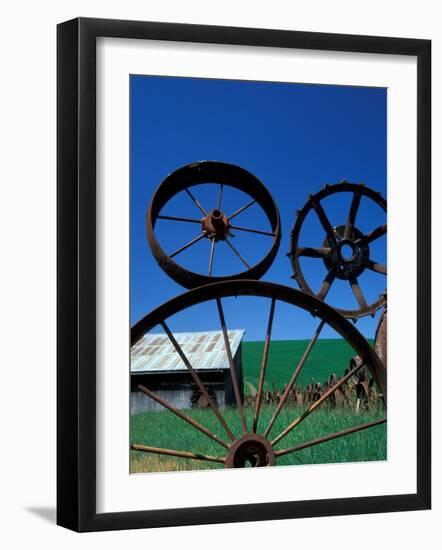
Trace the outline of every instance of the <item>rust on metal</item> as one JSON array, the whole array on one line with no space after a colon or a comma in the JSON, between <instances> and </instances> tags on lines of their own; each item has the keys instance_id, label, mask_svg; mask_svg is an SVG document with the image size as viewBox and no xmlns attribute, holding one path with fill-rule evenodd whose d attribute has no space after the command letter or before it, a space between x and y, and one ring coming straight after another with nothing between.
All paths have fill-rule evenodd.
<instances>
[{"instance_id":1,"label":"rust on metal","mask_svg":"<svg viewBox=\"0 0 442 550\"><path fill-rule=\"evenodd\" d=\"M384 393L385 389L382 385L384 379L378 375L383 368L377 355L359 331L332 307L314 296L293 288L278 284L264 281L248 280L232 280L203 286L186 292L162 304L137 322L131 329L131 345L133 345L148 332L171 316L191 306L230 296L253 296L266 298L287 303L314 315L329 325L351 345L367 366Z\"/></svg>"},{"instance_id":2,"label":"rust on metal","mask_svg":"<svg viewBox=\"0 0 442 550\"><path fill-rule=\"evenodd\" d=\"M172 456L222 462L227 468L258 467L275 465L278 456L327 441L380 424L383 420L332 434L298 445L287 450L275 451L274 446L322 404L328 400L332 406L337 406L337 402L348 400L346 387L355 380L355 376L362 369L368 370L377 383L383 383L381 361L373 349L356 328L333 308L317 298L301 291L281 285L253 280L232 280L207 285L188 291L165 303L154 310L136 324L131 330L131 340L133 345L155 326L160 325L169 333L167 319L189 307L214 300L217 306L236 399L243 432L241 436L234 435L232 442L228 444L192 418L178 410L165 400L141 385L139 389L200 431L226 448L226 457L212 457L186 451L165 450ZM283 391L275 393L275 402L285 404L291 399L297 403L307 405L307 409L281 432L273 441L268 438L268 430L264 434L254 432L259 424L260 402L268 402L268 393L264 392L264 380L271 337L271 333L275 308L278 301L300 308L318 318L320 322L310 342L295 369L290 383ZM245 403L240 393L228 337L228 331L221 300L233 296L251 296L267 298L271 300L260 373L259 392L256 398L252 428L248 432L243 408ZM329 325L349 343L358 355L351 367L340 380L334 374L322 385L316 382L309 385L303 394L295 385L297 377L309 354L324 324ZM153 453L163 454L164 449L152 448ZM365 392L369 396L372 389L370 381ZM368 380L360 378L359 382L362 388ZM150 452L150 447L145 446L145 452ZM384 387L380 385L380 392L384 391ZM186 356L181 353L183 361Z\"/></svg>"},{"instance_id":3,"label":"rust on metal","mask_svg":"<svg viewBox=\"0 0 442 550\"><path fill-rule=\"evenodd\" d=\"M190 289L209 283L235 279L259 279L268 270L276 256L281 238L281 231L279 211L270 193L258 178L243 168L230 164L212 161L202 161L193 163L178 169L168 175L155 192L148 208L146 218L146 231L148 243L157 262L167 275L186 288ZM158 220L189 224L195 224L195 237L172 252L166 252L161 246L154 231ZM208 263L208 270L206 274L190 271L177 262L178 256L203 239L211 241ZM250 233L263 235L266 252L256 264L252 264L231 239L238 231L246 236ZM226 245L239 260L244 267L240 272L220 276L215 274L216 260L216 246ZM168 202L180 192L186 192L197 213L193 218L188 215L169 215L163 212ZM224 189L228 185L248 195L252 199L231 213L226 212L222 204ZM253 205L257 205L264 214L270 227L269 230L242 226L239 216ZM191 188L201 184L219 184L219 193L217 202L209 209L202 205Z\"/></svg>"},{"instance_id":4,"label":"rust on metal","mask_svg":"<svg viewBox=\"0 0 442 550\"><path fill-rule=\"evenodd\" d=\"M254 467L263 467L275 465L275 452L271 444L265 437L252 433L247 433L233 443L230 448L226 458L225 465L228 468L242 468L247 466Z\"/></svg>"},{"instance_id":5,"label":"rust on metal","mask_svg":"<svg viewBox=\"0 0 442 550\"><path fill-rule=\"evenodd\" d=\"M140 383L137 387L140 391L166 408L186 422L204 434L224 447L229 449L229 444L210 431L202 425L192 418L173 406L166 400L154 392L142 385Z\"/></svg>"},{"instance_id":6,"label":"rust on metal","mask_svg":"<svg viewBox=\"0 0 442 550\"><path fill-rule=\"evenodd\" d=\"M230 232L230 225L227 217L225 213L218 209L214 209L206 215L202 220L202 229L205 236L214 241L217 242L221 240L225 240L228 236Z\"/></svg>"},{"instance_id":7,"label":"rust on metal","mask_svg":"<svg viewBox=\"0 0 442 550\"><path fill-rule=\"evenodd\" d=\"M325 324L325 320L321 320L310 341L304 353L296 367L292 376L281 398L275 411L264 432L264 435L267 436L272 428L275 421L283 407L302 369L305 364L310 353L319 336L321 331Z\"/></svg>"},{"instance_id":8,"label":"rust on metal","mask_svg":"<svg viewBox=\"0 0 442 550\"><path fill-rule=\"evenodd\" d=\"M158 326L162 327L188 371L193 382L192 406L211 408L230 440L227 442L187 414L178 409L161 396L140 384L138 389L193 427L226 449L225 456L214 456L201 453L157 447L133 443L131 450L222 464L227 468L261 467L274 466L279 457L378 426L386 422L384 418L332 433L276 451L275 446L324 403L333 407L356 407L356 411L374 406L386 408L387 382L387 333L386 292L370 304L359 281L366 269L385 276L388 268L372 257L372 243L387 234L387 225L383 224L368 232L363 232L357 219L362 198L371 200L386 212L386 201L380 194L360 184L345 182L326 186L316 194L310 195L306 204L299 211L292 231L290 257L294 277L302 290L273 283L259 281L275 259L281 240L280 216L276 205L267 188L251 173L238 166L215 161L200 161L180 168L167 176L154 193L146 215L146 230L148 242L155 259L164 272L188 291L162 304L140 320L131 328L131 345L135 345L147 333ZM168 319L186 309L211 301L216 304L242 434L235 434L227 423L218 405L213 388L207 388L167 324ZM243 395L232 353L222 299L239 296L250 296L270 299L270 305L260 368L258 387L255 395ZM301 357L294 366L291 378L283 388L265 392L265 382L275 311L278 301L301 309L317 318L319 323ZM340 378L333 373L321 383L313 380L303 389L297 386L298 378L325 324L337 332L353 349L356 353L344 375ZM155 233L158 220L195 226L195 235L168 254L162 249ZM208 242L208 254L203 273L192 272L183 266L175 259L202 240ZM341 225L333 226L321 202L328 197L343 192L351 193L351 202ZM358 307L354 309L339 309L324 303L335 280L346 281ZM304 220L311 211L316 215L325 236L319 247L301 246L299 239ZM326 274L316 294L311 289L302 272L300 261L303 257L317 259L325 266ZM373 349L364 337L347 319L355 320L367 315L373 315L383 306ZM247 246L234 239L238 233L250 238L250 234L262 235L267 247L258 263L250 265ZM241 272L221 276L216 275L218 246L225 246L243 267ZM269 435L283 407L288 404L302 406L301 413L272 440ZM163 212L168 204L179 193L185 193L190 208L194 212L172 215ZM249 195L245 202L227 212L224 192L227 185ZM245 227L241 222L241 215L247 210L251 220L254 205L264 213L270 229L255 228L252 221ZM208 205L200 201L194 186L212 183L219 186L216 199ZM262 404L277 404L266 427L259 433ZM248 430L245 413L245 406L253 406L252 426Z\"/></svg>"},{"instance_id":9,"label":"rust on metal","mask_svg":"<svg viewBox=\"0 0 442 550\"><path fill-rule=\"evenodd\" d=\"M257 428L262 396L264 385L265 373L267 365L269 349L270 345L272 328L275 308L276 299L272 298L271 302L268 322L265 341L263 353L261 363L260 373L256 403L253 423L252 428L252 432L256 432Z\"/></svg>"},{"instance_id":10,"label":"rust on metal","mask_svg":"<svg viewBox=\"0 0 442 550\"><path fill-rule=\"evenodd\" d=\"M357 226L357 215L362 197L366 197L377 204L385 213L387 206L385 199L378 193L362 184L355 184L344 181L338 184L326 186L314 195L310 195L304 207L298 211L291 236L291 248L289 254L293 270L293 277L297 282L302 290L310 294L315 295L305 277L301 267L300 258L305 257L320 259L323 263L327 270L327 274L316 296L324 301L333 283L337 279L348 281L352 292L358 304L358 309L344 309L336 307L336 310L344 316L355 321L361 317L372 315L386 303L386 295L382 295L372 303L368 303L358 279L367 269L383 275L387 273L387 267L374 260L371 256L370 244L375 240L385 235L387 231L387 225L383 224L365 235ZM321 201L332 195L347 192L352 193L352 199L347 217L344 224L333 227L324 209L321 205ZM315 211L325 233L322 245L317 248L301 246L299 241L302 227L307 216L311 211Z\"/></svg>"},{"instance_id":11,"label":"rust on metal","mask_svg":"<svg viewBox=\"0 0 442 550\"><path fill-rule=\"evenodd\" d=\"M386 372L387 366L387 308L385 307L382 313L376 330L375 337L375 342L374 346L377 354L382 362L384 366Z\"/></svg>"},{"instance_id":12,"label":"rust on metal","mask_svg":"<svg viewBox=\"0 0 442 550\"><path fill-rule=\"evenodd\" d=\"M387 356L388 358L387 349L387 306L385 306L380 318L379 323L376 330L374 347L377 354L380 360L380 375L382 379L382 384L381 384L384 389L382 395L382 396L386 404L387 396Z\"/></svg>"},{"instance_id":13,"label":"rust on metal","mask_svg":"<svg viewBox=\"0 0 442 550\"><path fill-rule=\"evenodd\" d=\"M218 457L197 453L169 449L149 446L138 444L131 444L131 450L157 454L172 456L176 457L220 463L224 464L226 460L222 457Z\"/></svg>"},{"instance_id":14,"label":"rust on metal","mask_svg":"<svg viewBox=\"0 0 442 550\"><path fill-rule=\"evenodd\" d=\"M234 363L228 334L223 310L221 300L218 296L216 300L223 335L227 357L229 363L230 373L234 390L235 397L241 423L244 433L247 432L247 427L243 410L242 396L241 395L235 367Z\"/></svg>"},{"instance_id":15,"label":"rust on metal","mask_svg":"<svg viewBox=\"0 0 442 550\"><path fill-rule=\"evenodd\" d=\"M215 400L209 395L208 391L202 382L199 376L190 363L182 348L173 335L165 321L164 320L161 324L168 337L188 370L197 386L223 427L226 433L231 440L234 440L235 438L231 430L227 424Z\"/></svg>"},{"instance_id":16,"label":"rust on metal","mask_svg":"<svg viewBox=\"0 0 442 550\"><path fill-rule=\"evenodd\" d=\"M345 429L328 435L305 442L289 448L276 451L275 452L276 457L283 456L287 454L295 452L329 441L352 434L370 428L380 425L387 421L386 417L381 419L377 420L357 426L350 428Z\"/></svg>"},{"instance_id":17,"label":"rust on metal","mask_svg":"<svg viewBox=\"0 0 442 550\"><path fill-rule=\"evenodd\" d=\"M272 441L272 445L276 445L280 441L314 411L338 389L351 377L360 369L364 366L364 362L359 365L357 365L346 375L334 385L326 392L322 396L317 399L295 420L290 424Z\"/></svg>"}]
</instances>

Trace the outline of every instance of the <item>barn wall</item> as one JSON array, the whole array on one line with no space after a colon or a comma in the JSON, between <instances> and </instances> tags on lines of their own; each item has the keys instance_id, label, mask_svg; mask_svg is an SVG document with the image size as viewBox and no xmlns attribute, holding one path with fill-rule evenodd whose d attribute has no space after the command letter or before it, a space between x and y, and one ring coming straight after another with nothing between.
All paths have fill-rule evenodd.
<instances>
[{"instance_id":1,"label":"barn wall","mask_svg":"<svg viewBox=\"0 0 442 550\"><path fill-rule=\"evenodd\" d=\"M138 390L131 392L130 401L130 414L132 415L144 412L156 412L166 410L161 405L143 393ZM178 390L157 390L156 393L171 404L178 409L189 409L191 406L192 389L180 389ZM225 395L224 390L215 390L216 399L220 407L225 407Z\"/></svg>"},{"instance_id":2,"label":"barn wall","mask_svg":"<svg viewBox=\"0 0 442 550\"><path fill-rule=\"evenodd\" d=\"M137 414L141 412L162 411L166 409L137 388L138 383L144 385L167 401L177 409L187 409L191 408L191 397L196 386L188 373L148 373L150 374L131 375L130 414ZM202 381L207 387L212 387L214 391L218 403L220 407L225 407L226 401L224 387L224 371L216 371L208 373L199 373Z\"/></svg>"}]
</instances>

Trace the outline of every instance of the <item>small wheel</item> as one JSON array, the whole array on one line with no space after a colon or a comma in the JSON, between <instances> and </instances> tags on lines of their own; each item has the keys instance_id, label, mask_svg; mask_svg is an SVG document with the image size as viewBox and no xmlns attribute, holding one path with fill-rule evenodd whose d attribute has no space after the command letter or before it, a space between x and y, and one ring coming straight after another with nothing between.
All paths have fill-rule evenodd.
<instances>
[{"instance_id":1,"label":"small wheel","mask_svg":"<svg viewBox=\"0 0 442 550\"><path fill-rule=\"evenodd\" d=\"M270 466L277 463L278 458L291 453L382 424L387 420L383 418L336 432L328 432L321 437L283 448L275 448L295 428L326 401L333 397L362 368L368 368L384 396L386 395L386 379L384 367L373 349L355 327L332 308L313 296L286 286L254 280L239 280L222 282L203 286L189 291L161 305L138 322L131 330L132 356L137 357L147 353L141 343L145 334L159 326L164 330L165 335L158 335L179 357L223 428L227 439L216 434L182 410L176 408L165 399L142 384L138 385L139 390L221 446L224 454L216 456L204 454L195 449L191 451L156 447L135 443L131 445L131 450L219 463L233 468ZM170 319L177 314L182 320L182 312L194 306L202 307L208 319L211 308L209 302L215 302L219 326L222 332L217 353L224 352L229 368L239 421L237 430L242 430L239 435L227 422L216 400L212 399L207 388L186 354L186 346L179 343L169 327ZM244 311L251 311L246 302L252 298L264 298L269 301L267 326L262 356L260 360L259 381L254 408L246 410L230 345L230 337L224 313L223 300L240 297L243 304L234 305ZM283 319L287 319L286 306L297 308L315 316L318 320L318 325L297 364L290 365L291 376L279 400L276 408L264 422L260 415L264 392L264 384L275 314L281 309ZM324 392L317 395L301 414L294 408L289 406L289 400L299 376L322 330L327 325L335 330L353 349L361 360L339 380L331 378L330 384ZM284 406L293 417L282 431L275 422ZM270 436L272 429L278 434ZM291 324L292 330L297 324Z\"/></svg>"},{"instance_id":2,"label":"small wheel","mask_svg":"<svg viewBox=\"0 0 442 550\"><path fill-rule=\"evenodd\" d=\"M363 197L373 201L386 213L386 200L377 192L361 184L349 183L345 181L334 185L327 185L315 195L310 195L308 200L302 209L298 211L291 237L291 248L289 254L293 270L293 277L298 283L301 289L324 301L333 283L337 279L348 281L351 289L358 304L358 309L344 309L334 306L344 317L356 320L367 315L374 315L386 302L386 295L385 290L380 294L380 298L369 304L357 279L368 269L385 277L387 273L387 268L372 258L370 246L374 241L386 235L387 231L386 223L365 234L357 227L356 218L361 201ZM352 198L347 217L343 224L333 227L321 203L323 199L333 194L351 193ZM310 212L315 212L325 233L323 240L318 247L307 247L300 244L300 235L303 224ZM322 284L317 293L312 290L304 275L300 260L304 257L319 259L325 266L327 273Z\"/></svg>"},{"instance_id":3,"label":"small wheel","mask_svg":"<svg viewBox=\"0 0 442 550\"><path fill-rule=\"evenodd\" d=\"M160 267L176 282L189 289L209 283L235 279L259 279L270 267L277 253L281 239L280 220L278 209L270 193L256 177L241 167L220 162L208 161L201 161L180 168L172 173L163 181L155 192L148 209L146 221L147 239L152 252ZM180 225L195 224L195 236L167 254L160 244L156 234L156 226L159 219L171 224L175 223L175 233L180 232ZM177 263L174 258L203 240L208 241L207 255L201 259L201 272L192 271ZM221 243L236 257L238 265L242 264L243 268L240 272L217 275L216 249ZM232 242L232 237L240 235L244 238L253 235L261 235L264 240L266 254L253 266L247 258L248 245L246 240L241 240L240 247ZM185 213L181 214L167 215L167 205L177 195L182 192L188 195L190 207L199 212L200 216ZM240 221L240 215L256 203L262 210L252 219L263 218L267 220L268 228L244 227ZM195 190L190 188L202 184L218 184L217 196L211 198L213 204L202 204L195 195ZM247 202L239 204L235 208L224 206L223 195L226 187L232 187L247 195Z\"/></svg>"}]
</instances>

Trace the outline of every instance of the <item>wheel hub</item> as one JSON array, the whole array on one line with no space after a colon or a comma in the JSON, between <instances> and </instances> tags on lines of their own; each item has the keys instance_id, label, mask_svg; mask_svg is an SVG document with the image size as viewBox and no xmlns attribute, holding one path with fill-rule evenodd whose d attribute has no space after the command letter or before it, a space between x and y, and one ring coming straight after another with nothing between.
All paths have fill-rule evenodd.
<instances>
[{"instance_id":1,"label":"wheel hub","mask_svg":"<svg viewBox=\"0 0 442 550\"><path fill-rule=\"evenodd\" d=\"M216 241L224 240L228 237L230 229L230 225L227 216L220 210L215 208L205 216L202 220L202 228L208 238L213 239Z\"/></svg>"},{"instance_id":2,"label":"wheel hub","mask_svg":"<svg viewBox=\"0 0 442 550\"><path fill-rule=\"evenodd\" d=\"M262 467L275 465L275 453L269 441L265 438L259 435L252 433L247 433L239 439L233 442L227 455L225 464L226 468Z\"/></svg>"},{"instance_id":3,"label":"wheel hub","mask_svg":"<svg viewBox=\"0 0 442 550\"><path fill-rule=\"evenodd\" d=\"M334 228L334 232L336 240L336 244L332 247L332 251L330 255L324 258L324 264L328 270L334 268L336 273L336 277L342 280L347 280L358 277L365 270L370 254L369 248L368 244L363 241L363 233L355 227L353 227L350 237L344 239L345 225L341 225ZM328 237L326 237L323 244L324 247L329 247L330 243Z\"/></svg>"}]
</instances>

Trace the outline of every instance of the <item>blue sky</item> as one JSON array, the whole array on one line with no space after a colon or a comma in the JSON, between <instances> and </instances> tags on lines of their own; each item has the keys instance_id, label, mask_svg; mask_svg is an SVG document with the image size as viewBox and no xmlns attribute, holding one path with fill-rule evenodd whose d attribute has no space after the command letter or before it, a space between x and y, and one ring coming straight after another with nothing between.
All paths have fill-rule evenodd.
<instances>
[{"instance_id":1,"label":"blue sky","mask_svg":"<svg viewBox=\"0 0 442 550\"><path fill-rule=\"evenodd\" d=\"M217 80L147 76L132 76L130 80L131 116L130 120L131 192L131 320L132 324L166 300L185 290L165 275L157 265L148 246L145 233L145 214L154 190L169 173L184 165L200 160L216 160L240 165L255 174L271 192L279 208L282 224L282 240L277 258L263 279L295 287L287 254L296 210L302 207L310 193L315 193L326 183L336 183L344 179L357 183L362 182L386 195L386 89L300 84ZM231 328L246 328L246 339L262 339L268 302L250 298L244 307L226 305ZM274 331L274 338L309 338L318 322L310 316L282 307ZM163 247L171 253L197 234L198 226L163 221L158 227L158 237ZM237 232L233 242L250 263L259 260L268 243L268 237ZM198 244L174 258L191 269L207 272L210 245L204 238ZM385 222L385 213L367 199L362 200L356 225L366 233ZM201 321L201 309L195 308L174 323L173 330L199 330L219 328L218 319ZM345 222L351 198L348 193L325 200L323 205L334 226ZM217 248L214 266L215 273L243 271L241 263L223 244ZM356 303L348 283L339 281L334 284L326 301L338 307L353 307ZM385 277L366 271L359 280L368 301L373 301L385 287ZM164 214L201 217L195 206L185 194L177 197L163 210ZM302 236L306 246L321 246L324 233L313 212L306 221ZM326 272L321 260L305 259L302 264L307 279L317 291ZM192 188L199 200L209 210L216 205L218 187L211 184ZM242 214L241 223L247 227L266 228L266 222L258 207L254 206ZM226 190L223 197L225 212L232 212L247 202L247 195ZM372 255L378 261L386 264L386 237L373 244ZM372 318L358 320L357 327L367 336L373 336L376 323ZM322 332L324 337L334 337L330 330Z\"/></svg>"}]
</instances>

